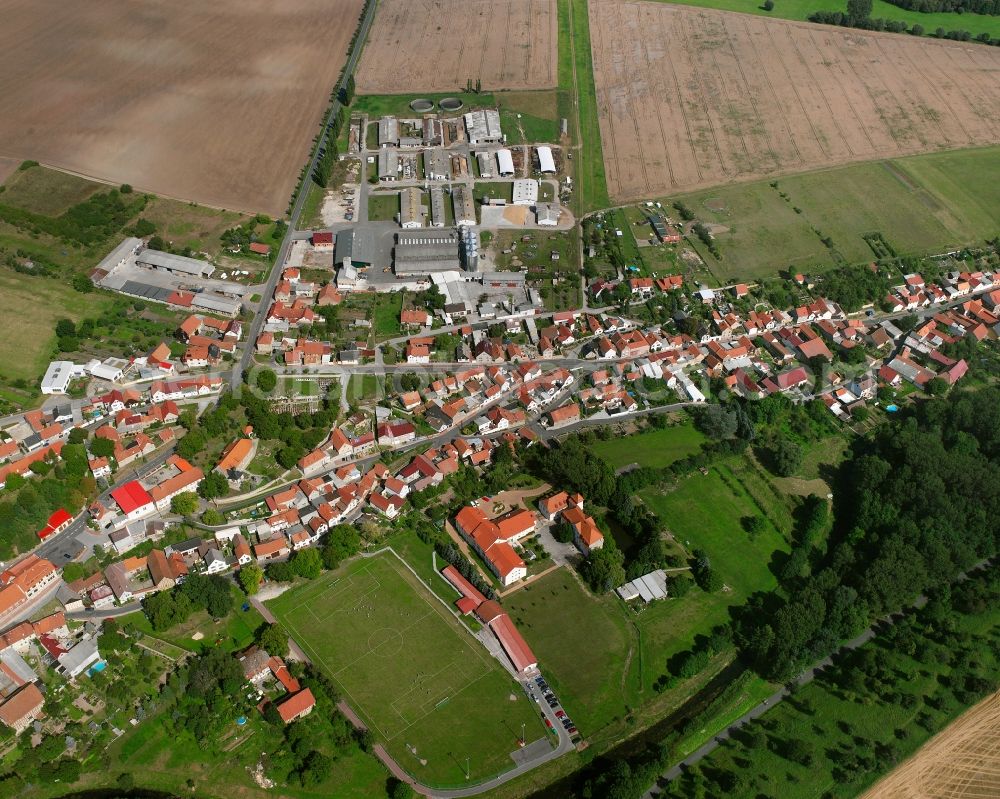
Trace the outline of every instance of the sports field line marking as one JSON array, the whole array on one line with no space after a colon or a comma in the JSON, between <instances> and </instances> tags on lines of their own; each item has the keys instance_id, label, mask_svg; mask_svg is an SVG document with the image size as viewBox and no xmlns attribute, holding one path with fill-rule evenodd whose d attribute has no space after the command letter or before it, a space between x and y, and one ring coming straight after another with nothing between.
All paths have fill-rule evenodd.
<instances>
[{"instance_id":1,"label":"sports field line marking","mask_svg":"<svg viewBox=\"0 0 1000 799\"><path fill-rule=\"evenodd\" d=\"M358 702L344 683L336 677L336 673L319 653L299 631L289 618L285 618L283 622L292 634L297 643L303 648L314 662L322 666L325 670L337 684L343 693L350 701L356 712L363 716L369 728L373 728L381 734L386 740L390 740L392 736L388 735L381 725L366 710L364 704Z\"/></svg>"},{"instance_id":2,"label":"sports field line marking","mask_svg":"<svg viewBox=\"0 0 1000 799\"><path fill-rule=\"evenodd\" d=\"M307 595L303 600L289 609L289 614L306 606L310 616L319 623L327 623L331 616L321 618L316 615L311 603L346 581L348 585L358 576L366 575L375 582L375 587L358 596L357 602L382 587L382 583L372 571L377 562L373 557L387 552L394 557L380 562L388 565L395 575L402 579L424 604L429 605L429 610L403 629L407 630L426 619L432 613L444 623L463 644L463 649L475 653L475 661L484 668L467 682L451 692L445 699L449 701L488 676L496 665L471 630L467 628L445 601L433 591L415 571L389 546L373 554L371 565L366 564L357 571L334 581L316 593ZM357 712L365 718L369 727L379 732L386 741L393 741L434 712L445 700L432 707L410 722L403 717L395 706L401 697L386 705L404 725L390 734L375 719L363 703L358 702L345 683L337 675L375 650L369 649L349 664L335 670L303 636L299 630L287 619L280 619L289 628L297 642L307 650L313 660L322 666L340 688ZM467 640L464 635L471 636L476 642ZM435 676L448 668L444 666ZM343 609L334 613L342 613Z\"/></svg>"}]
</instances>

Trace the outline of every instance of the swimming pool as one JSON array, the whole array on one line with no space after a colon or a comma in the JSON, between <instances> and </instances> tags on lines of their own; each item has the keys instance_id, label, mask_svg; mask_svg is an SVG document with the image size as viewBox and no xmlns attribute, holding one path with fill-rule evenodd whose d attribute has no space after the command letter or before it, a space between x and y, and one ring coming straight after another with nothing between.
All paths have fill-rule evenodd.
<instances>
[{"instance_id":1,"label":"swimming pool","mask_svg":"<svg viewBox=\"0 0 1000 799\"><path fill-rule=\"evenodd\" d=\"M107 665L106 661L101 660L94 664L88 671L88 676L92 676L103 671Z\"/></svg>"},{"instance_id":2,"label":"swimming pool","mask_svg":"<svg viewBox=\"0 0 1000 799\"><path fill-rule=\"evenodd\" d=\"M894 413L898 411L899 410L898 406L894 404L891 404L886 406L886 411L890 413Z\"/></svg>"}]
</instances>

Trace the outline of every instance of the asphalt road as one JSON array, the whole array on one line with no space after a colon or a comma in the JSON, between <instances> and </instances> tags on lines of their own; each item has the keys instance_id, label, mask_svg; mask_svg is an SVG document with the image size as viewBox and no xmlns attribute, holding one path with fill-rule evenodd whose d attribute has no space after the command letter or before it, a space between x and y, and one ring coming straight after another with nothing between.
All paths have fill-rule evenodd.
<instances>
[{"instance_id":1,"label":"asphalt road","mask_svg":"<svg viewBox=\"0 0 1000 799\"><path fill-rule=\"evenodd\" d=\"M268 279L261 293L261 300L256 310L241 357L234 367L230 377L230 384L234 390L241 384L243 374L249 366L255 349L255 342L262 330L266 317L266 313L281 273L281 266L285 261L295 236L297 227L308 193L308 184L319 160L319 150L327 145L331 125L342 107L340 99L334 99L326 118L322 134L314 148L305 176L302 188L297 194L290 213L288 228L280 246ZM373 19L377 3L373 0L367 6L340 80L336 87L337 94L346 85L347 79L354 72Z\"/></svg>"},{"instance_id":2,"label":"asphalt road","mask_svg":"<svg viewBox=\"0 0 1000 799\"><path fill-rule=\"evenodd\" d=\"M93 532L86 524L89 517L86 509L62 532L45 540L33 550L35 554L52 562L57 568L85 553L89 555L95 544L105 543L107 539L106 534ZM109 498L111 490L126 482L146 476L162 466L173 453L175 445L168 445L146 462L137 466L120 470L116 475L116 482L106 491L96 499L105 503Z\"/></svg>"}]
</instances>

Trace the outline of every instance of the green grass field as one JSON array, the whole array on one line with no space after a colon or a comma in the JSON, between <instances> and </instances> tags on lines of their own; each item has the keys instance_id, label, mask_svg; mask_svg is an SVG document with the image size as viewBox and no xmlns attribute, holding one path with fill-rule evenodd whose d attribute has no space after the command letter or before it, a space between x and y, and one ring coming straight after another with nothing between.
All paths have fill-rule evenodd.
<instances>
[{"instance_id":1,"label":"green grass field","mask_svg":"<svg viewBox=\"0 0 1000 799\"><path fill-rule=\"evenodd\" d=\"M3 190L0 194L0 200L5 204L48 216L58 216L74 205L84 201L100 190L106 190L111 187L87 179L56 170L40 167L34 167L15 171L3 185Z\"/></svg>"},{"instance_id":2,"label":"green grass field","mask_svg":"<svg viewBox=\"0 0 1000 799\"><path fill-rule=\"evenodd\" d=\"M373 193L368 196L368 221L395 221L396 216L400 211L400 193L396 192L383 193Z\"/></svg>"},{"instance_id":3,"label":"green grass field","mask_svg":"<svg viewBox=\"0 0 1000 799\"><path fill-rule=\"evenodd\" d=\"M194 780L197 797L225 799L236 796L246 799L262 799L274 794L255 785L246 769L257 761L262 751L268 751L273 743L273 730L259 717L252 718L239 737L233 736L233 748L219 753L208 752L187 734L177 735L168 733L157 716L129 730L109 747L108 754L112 762L113 778L122 771L134 773L137 787L168 791L172 796L191 792L187 785L188 778ZM334 796L346 799L370 799L384 795L386 772L376 758L355 749L338 758L330 778L309 790L295 784L280 786L281 795L294 799L315 799ZM108 771L87 775L81 787L97 787L108 780Z\"/></svg>"},{"instance_id":4,"label":"green grass field","mask_svg":"<svg viewBox=\"0 0 1000 799\"><path fill-rule=\"evenodd\" d=\"M701 191L680 198L702 220L728 228L715 234L723 260L717 261L696 245L720 284L735 278L751 279L772 276L784 268L794 271L824 270L838 264L837 254L846 262L863 262L875 257L861 236L878 231L901 254L933 254L969 244L979 244L998 233L996 220L1000 213L1000 191L994 178L1000 168L1000 148L984 148L866 163L781 178L776 181L759 181ZM835 254L826 248L813 228L832 238Z\"/></svg>"},{"instance_id":5,"label":"green grass field","mask_svg":"<svg viewBox=\"0 0 1000 799\"><path fill-rule=\"evenodd\" d=\"M594 442L589 448L616 469L635 463L656 468L662 468L698 451L705 437L690 423L686 423L662 429L649 430L633 435Z\"/></svg>"},{"instance_id":6,"label":"green grass field","mask_svg":"<svg viewBox=\"0 0 1000 799\"><path fill-rule=\"evenodd\" d=\"M912 25L917 23L923 26L927 36L941 26L945 31L966 30L974 36L984 32L1000 38L1000 17L967 13L921 13L900 8L882 0L873 0L872 19L900 20ZM846 11L846 3L839 0L777 0L771 13L763 10L762 3L753 0L687 0L680 4L796 20L806 20L815 11ZM675 2L675 0L658 0L662 2Z\"/></svg>"},{"instance_id":7,"label":"green grass field","mask_svg":"<svg viewBox=\"0 0 1000 799\"><path fill-rule=\"evenodd\" d=\"M419 118L420 114L412 110L408 104L413 100L419 98L427 99L435 103L444 98L457 98L464 103L463 108L454 113L459 114L478 108L496 107L496 97L492 93L484 92L478 94L466 92L449 92L447 93L416 93L384 95L363 95L355 97L350 108L352 114L368 113L371 122L376 116L393 115L408 118ZM453 112L443 112L436 108L439 113L450 114Z\"/></svg>"},{"instance_id":8,"label":"green grass field","mask_svg":"<svg viewBox=\"0 0 1000 799\"><path fill-rule=\"evenodd\" d=\"M0 375L7 379L23 378L30 381L40 378L53 352L56 320L67 317L77 322L86 316L98 314L110 306L112 299L110 295L102 293L89 294L86 299L68 285L55 280L31 277L0 269L0 311L5 319L18 322L7 326L7 333L0 340Z\"/></svg>"},{"instance_id":9,"label":"green grass field","mask_svg":"<svg viewBox=\"0 0 1000 799\"><path fill-rule=\"evenodd\" d=\"M524 693L440 601L432 595L392 553L354 562L345 568L286 593L268 604L309 656L337 682L354 709L364 718L402 766L424 783L441 787L463 783L467 756L472 780L479 780L508 769L524 723L529 742L545 736L540 719Z\"/></svg>"},{"instance_id":10,"label":"green grass field","mask_svg":"<svg viewBox=\"0 0 1000 799\"><path fill-rule=\"evenodd\" d=\"M704 550L726 587L709 595L694 587L684 596L653 604L642 611L636 624L642 629L643 684L648 684L664 673L668 657L692 646L695 636L729 620L729 608L741 603L755 591L773 589L777 584L770 567L775 553L788 551L787 535L792 521L785 500L770 490L753 470L746 469L739 461L712 467L707 475L695 473L681 481L677 488L665 494L655 487L642 490L639 495L689 553L696 549ZM752 540L739 524L743 516L765 515L771 524Z\"/></svg>"},{"instance_id":11,"label":"green grass field","mask_svg":"<svg viewBox=\"0 0 1000 799\"><path fill-rule=\"evenodd\" d=\"M605 207L611 204L607 189L596 100L596 89L593 72L589 28L589 20L586 0L558 0L559 44L559 85L566 98L564 105L571 116L569 127L579 129L579 136L573 134L580 147L575 150L574 174L575 186L573 206L577 214Z\"/></svg>"},{"instance_id":12,"label":"green grass field","mask_svg":"<svg viewBox=\"0 0 1000 799\"><path fill-rule=\"evenodd\" d=\"M614 595L596 596L587 591L567 569L560 569L505 597L503 604L538 657L543 673L584 735L588 737L613 720L625 716L626 708L637 703L637 659L633 658L634 634L629 628L621 605Z\"/></svg>"},{"instance_id":13,"label":"green grass field","mask_svg":"<svg viewBox=\"0 0 1000 799\"><path fill-rule=\"evenodd\" d=\"M246 611L235 610L226 617L217 621L212 619L206 611L197 611L186 621L163 632L153 631L145 614L140 611L123 616L120 620L121 625L131 624L147 634L190 652L198 652L206 648L220 646L230 651L242 650L253 643L256 631L265 621L254 607Z\"/></svg>"},{"instance_id":14,"label":"green grass field","mask_svg":"<svg viewBox=\"0 0 1000 799\"><path fill-rule=\"evenodd\" d=\"M984 613L956 616L956 631L965 640L960 644L917 639L915 651L908 656L879 637L863 648L874 652L876 662L892 679L876 680L869 678L856 687L840 687L822 676L765 714L760 723L768 732L768 746L748 746L741 735L738 741L719 748L699 765L708 774L720 768L743 777L725 796L735 799L753 799L762 795L789 799L850 799L859 795L880 776L907 757L966 708L949 689L949 654L964 651L979 670L995 675L999 610L989 605ZM863 768L856 768L841 758L841 753L862 742L891 747L894 756ZM806 742L813 756L807 765L779 755L781 742L796 739ZM663 795L670 797L690 796L686 784L678 783ZM985 744L969 757L982 757L987 748ZM883 685L879 696L870 688Z\"/></svg>"}]
</instances>

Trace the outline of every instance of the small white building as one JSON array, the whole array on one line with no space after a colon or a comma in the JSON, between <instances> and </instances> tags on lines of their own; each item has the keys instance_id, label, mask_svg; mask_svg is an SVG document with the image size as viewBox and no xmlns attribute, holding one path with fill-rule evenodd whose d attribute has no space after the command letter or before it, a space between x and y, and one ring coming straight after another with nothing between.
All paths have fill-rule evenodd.
<instances>
[{"instance_id":1,"label":"small white building","mask_svg":"<svg viewBox=\"0 0 1000 799\"><path fill-rule=\"evenodd\" d=\"M513 204L520 206L536 206L539 194L539 184L537 180L531 179L518 179L513 181Z\"/></svg>"},{"instance_id":2,"label":"small white building","mask_svg":"<svg viewBox=\"0 0 1000 799\"><path fill-rule=\"evenodd\" d=\"M96 378L112 382L119 382L129 364L125 359L117 358L108 358L103 361L104 362L94 359L87 363L85 367L86 372Z\"/></svg>"},{"instance_id":3,"label":"small white building","mask_svg":"<svg viewBox=\"0 0 1000 799\"><path fill-rule=\"evenodd\" d=\"M551 148L547 146L540 146L536 148L539 165L539 171L544 174L554 174L557 172Z\"/></svg>"},{"instance_id":4,"label":"small white building","mask_svg":"<svg viewBox=\"0 0 1000 799\"><path fill-rule=\"evenodd\" d=\"M496 152L496 156L498 167L498 175L501 177L512 177L515 173L511 150L507 149L501 149Z\"/></svg>"}]
</instances>

